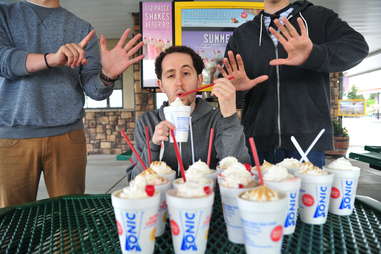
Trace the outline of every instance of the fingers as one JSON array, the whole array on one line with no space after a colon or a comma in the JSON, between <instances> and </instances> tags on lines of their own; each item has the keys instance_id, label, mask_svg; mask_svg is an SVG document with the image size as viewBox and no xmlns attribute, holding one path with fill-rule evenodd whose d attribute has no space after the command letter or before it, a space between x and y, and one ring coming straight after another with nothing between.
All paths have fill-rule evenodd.
<instances>
[{"instance_id":1,"label":"fingers","mask_svg":"<svg viewBox=\"0 0 381 254\"><path fill-rule=\"evenodd\" d=\"M63 47L62 45L62 52L65 56L67 60L65 65L69 67L70 67L73 62L74 58L74 55L72 51L68 45L64 45Z\"/></svg>"},{"instance_id":2,"label":"fingers","mask_svg":"<svg viewBox=\"0 0 381 254\"><path fill-rule=\"evenodd\" d=\"M221 65L219 64L218 63L217 68L223 76L225 78L227 78L229 76L225 70L225 68Z\"/></svg>"},{"instance_id":3,"label":"fingers","mask_svg":"<svg viewBox=\"0 0 381 254\"><path fill-rule=\"evenodd\" d=\"M130 40L128 42L124 47L125 50L128 51L141 39L142 35L140 33L136 35ZM140 45L143 46L143 45L144 44Z\"/></svg>"},{"instance_id":4,"label":"fingers","mask_svg":"<svg viewBox=\"0 0 381 254\"><path fill-rule=\"evenodd\" d=\"M231 67L233 71L237 71L238 69L235 57L232 51L228 51L228 56Z\"/></svg>"},{"instance_id":5,"label":"fingers","mask_svg":"<svg viewBox=\"0 0 381 254\"><path fill-rule=\"evenodd\" d=\"M306 28L305 24L301 18L297 18L297 21L299 25L299 27L301 31L301 36L306 37L308 37L308 30Z\"/></svg>"},{"instance_id":6,"label":"fingers","mask_svg":"<svg viewBox=\"0 0 381 254\"><path fill-rule=\"evenodd\" d=\"M106 37L102 34L100 37L100 42L99 40L100 44L100 49L102 52L107 51L107 41Z\"/></svg>"},{"instance_id":7,"label":"fingers","mask_svg":"<svg viewBox=\"0 0 381 254\"><path fill-rule=\"evenodd\" d=\"M239 55L241 54L237 54L236 56L237 60L237 62L239 70L245 71L244 64L241 56Z\"/></svg>"},{"instance_id":8,"label":"fingers","mask_svg":"<svg viewBox=\"0 0 381 254\"><path fill-rule=\"evenodd\" d=\"M268 80L269 77L267 75L264 75L260 76L256 78L252 81L255 87L258 83L259 84L267 80Z\"/></svg>"},{"instance_id":9,"label":"fingers","mask_svg":"<svg viewBox=\"0 0 381 254\"><path fill-rule=\"evenodd\" d=\"M273 66L280 65L284 65L288 62L286 61L288 60L281 58L277 59L274 59L269 62L269 64Z\"/></svg>"},{"instance_id":10,"label":"fingers","mask_svg":"<svg viewBox=\"0 0 381 254\"><path fill-rule=\"evenodd\" d=\"M282 19L285 25L291 36L292 37L294 38L299 36L299 34L292 24L291 24L287 18L284 18Z\"/></svg>"},{"instance_id":11,"label":"fingers","mask_svg":"<svg viewBox=\"0 0 381 254\"><path fill-rule=\"evenodd\" d=\"M66 66L73 68L77 67L84 62L86 63L87 61L85 57L85 52L79 45L72 43L74 44L66 44L61 48L63 48L63 52L65 55L67 59Z\"/></svg>"},{"instance_id":12,"label":"fingers","mask_svg":"<svg viewBox=\"0 0 381 254\"><path fill-rule=\"evenodd\" d=\"M139 49L143 47L144 43L142 42L140 42L131 49L127 51L127 55L130 56L131 56L138 52Z\"/></svg>"},{"instance_id":13,"label":"fingers","mask_svg":"<svg viewBox=\"0 0 381 254\"><path fill-rule=\"evenodd\" d=\"M236 91L235 86L227 79L224 78L220 79L214 80L215 85L214 85L212 90L212 94L216 95L219 99L223 99L224 98L229 99Z\"/></svg>"},{"instance_id":14,"label":"fingers","mask_svg":"<svg viewBox=\"0 0 381 254\"><path fill-rule=\"evenodd\" d=\"M227 74L231 74L233 71L231 66L227 58L224 58L223 61L224 67L226 68L227 72Z\"/></svg>"},{"instance_id":15,"label":"fingers","mask_svg":"<svg viewBox=\"0 0 381 254\"><path fill-rule=\"evenodd\" d=\"M129 28L125 30L121 37L116 45L116 47L124 48L123 47L126 41L131 30L130 28Z\"/></svg>"},{"instance_id":16,"label":"fingers","mask_svg":"<svg viewBox=\"0 0 381 254\"><path fill-rule=\"evenodd\" d=\"M74 67L77 67L81 65L84 59L85 60L86 60L85 56L85 52L80 46L76 44L72 44L72 45L78 53L79 55L78 60L73 63Z\"/></svg>"},{"instance_id":17,"label":"fingers","mask_svg":"<svg viewBox=\"0 0 381 254\"><path fill-rule=\"evenodd\" d=\"M283 46L287 45L287 41L280 33L276 31L271 27L269 27L269 30L277 39Z\"/></svg>"},{"instance_id":18,"label":"fingers","mask_svg":"<svg viewBox=\"0 0 381 254\"><path fill-rule=\"evenodd\" d=\"M158 144L163 141L168 141L169 139L170 129L175 129L175 126L168 121L165 121L167 120L161 122L157 125L156 125L152 140L155 144Z\"/></svg>"},{"instance_id":19,"label":"fingers","mask_svg":"<svg viewBox=\"0 0 381 254\"><path fill-rule=\"evenodd\" d=\"M287 28L284 25L283 26L277 18L276 20L274 20L275 25L276 25L281 32L284 37L288 40L290 40L292 37L289 32Z\"/></svg>"},{"instance_id":20,"label":"fingers","mask_svg":"<svg viewBox=\"0 0 381 254\"><path fill-rule=\"evenodd\" d=\"M144 55L140 55L132 59L130 59L130 65L131 65L140 61L144 58Z\"/></svg>"},{"instance_id":21,"label":"fingers","mask_svg":"<svg viewBox=\"0 0 381 254\"><path fill-rule=\"evenodd\" d=\"M95 34L95 30L93 30L87 34L82 40L79 44L79 45L81 48L85 48L85 47L93 37Z\"/></svg>"}]
</instances>

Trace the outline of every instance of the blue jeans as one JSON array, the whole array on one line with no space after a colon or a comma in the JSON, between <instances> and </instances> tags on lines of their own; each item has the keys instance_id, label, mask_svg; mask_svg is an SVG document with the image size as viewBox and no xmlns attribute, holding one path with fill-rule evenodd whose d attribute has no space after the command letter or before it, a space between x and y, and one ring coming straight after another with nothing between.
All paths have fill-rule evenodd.
<instances>
[{"instance_id":1,"label":"blue jeans","mask_svg":"<svg viewBox=\"0 0 381 254\"><path fill-rule=\"evenodd\" d=\"M298 160L300 160L301 157L297 151L290 150L284 149L280 148L282 149L276 149L273 151L259 153L259 158L262 164L264 159L265 160L273 164L280 163L283 159L288 158L294 158ZM325 164L325 157L324 152L316 151L309 151L311 152L307 156L311 163L312 163L316 166L322 168Z\"/></svg>"}]
</instances>

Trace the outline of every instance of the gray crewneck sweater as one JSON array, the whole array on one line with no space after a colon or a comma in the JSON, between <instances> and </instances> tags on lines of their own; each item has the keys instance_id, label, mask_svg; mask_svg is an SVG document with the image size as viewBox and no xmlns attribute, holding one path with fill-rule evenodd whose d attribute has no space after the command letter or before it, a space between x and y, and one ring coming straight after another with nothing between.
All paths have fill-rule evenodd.
<instances>
[{"instance_id":1,"label":"gray crewneck sweater","mask_svg":"<svg viewBox=\"0 0 381 254\"><path fill-rule=\"evenodd\" d=\"M11 4L0 4L0 123L0 138L29 138L59 135L77 129L83 128L82 119L83 115L84 93L95 100L102 100L111 95L113 87L104 85L98 76L101 68L100 63L99 47L97 38L93 38L85 48L88 64L74 69L65 66L48 69L30 74L26 69L26 58L29 53L54 53L63 45L69 43L78 43L93 29L90 24L82 20L63 8L44 8L24 1Z\"/></svg>"}]
</instances>

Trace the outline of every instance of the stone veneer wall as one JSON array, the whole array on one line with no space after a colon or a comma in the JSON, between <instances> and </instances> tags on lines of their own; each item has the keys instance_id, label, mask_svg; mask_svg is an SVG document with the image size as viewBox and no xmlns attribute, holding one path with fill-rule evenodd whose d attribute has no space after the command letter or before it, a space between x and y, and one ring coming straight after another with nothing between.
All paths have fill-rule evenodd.
<instances>
[{"instance_id":1,"label":"stone veneer wall","mask_svg":"<svg viewBox=\"0 0 381 254\"><path fill-rule=\"evenodd\" d=\"M117 110L87 110L84 118L84 122L86 133L87 147L88 154L119 154L127 150L128 146L124 141L120 134L120 130L125 129L130 139L133 140L133 135L136 121L144 112L153 110L155 108L154 101L154 93L141 89L141 82L140 63L132 65L134 80L134 90L129 92L134 93L135 102L134 109L126 110L121 109ZM134 29L135 33L139 32L139 14L135 13L133 15L135 24Z\"/></svg>"},{"instance_id":2,"label":"stone veneer wall","mask_svg":"<svg viewBox=\"0 0 381 254\"><path fill-rule=\"evenodd\" d=\"M340 88L342 85L342 73L331 73L330 76L330 93L331 99L330 97L331 107L331 119L337 119L338 107L338 100L341 96L340 95L341 90Z\"/></svg>"}]
</instances>

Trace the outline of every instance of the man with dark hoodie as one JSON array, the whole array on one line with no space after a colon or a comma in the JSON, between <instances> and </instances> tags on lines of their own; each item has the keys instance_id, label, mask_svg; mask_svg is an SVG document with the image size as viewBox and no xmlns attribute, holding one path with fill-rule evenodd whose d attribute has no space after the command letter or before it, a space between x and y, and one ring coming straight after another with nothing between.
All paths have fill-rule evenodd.
<instances>
[{"instance_id":1,"label":"man with dark hoodie","mask_svg":"<svg viewBox=\"0 0 381 254\"><path fill-rule=\"evenodd\" d=\"M194 154L194 159L206 162L207 158L208 144L208 139L210 128L214 128L215 132L214 142L211 163L211 168L215 168L218 160L228 156L235 156L240 162L245 163L250 161L248 151L245 144L245 139L242 126L236 112L236 90L231 81L225 78L214 80L215 85L213 86L212 93L218 98L220 109L217 109L211 106L204 100L196 97L195 93L180 98L182 103L192 107L191 119L193 132ZM173 46L161 53L157 58L155 62L155 71L158 79L157 83L161 90L167 95L170 104L182 93L198 88L202 83L202 71L204 68L204 64L200 56L191 49L185 46ZM143 114L141 118L137 122L135 133L135 147L147 165L147 150L145 134L145 126L149 126L149 131L152 138L150 146L152 154L152 161L159 160L160 143L164 141L164 151L163 160L174 170L178 169L176 157L172 143L167 142L169 139L169 131L175 127L165 119L163 108L169 105L166 101L160 109ZM186 169L192 164L192 151L191 143L189 138L187 143L181 143L183 164ZM133 176L143 170L138 163L133 170ZM134 156L133 161L137 161Z\"/></svg>"},{"instance_id":2,"label":"man with dark hoodie","mask_svg":"<svg viewBox=\"0 0 381 254\"><path fill-rule=\"evenodd\" d=\"M227 46L225 55L230 59L224 58L225 69L219 68L224 75L233 75L235 78L233 82L238 90L243 91L242 95L244 103L242 123L247 137L254 136L261 158L273 163L277 163L288 157L300 158L290 139L291 135L295 137L305 152L320 130L325 129L325 132L308 156L311 162L320 167L324 164L324 151L332 148L332 130L330 116L330 93L329 72L341 72L353 67L362 61L368 55L368 46L362 35L354 30L333 11L313 4L307 1L298 1L292 4L287 0L264 0L265 9L251 21L244 24L236 29ZM256 86L259 82L266 80L263 84Z\"/></svg>"}]
</instances>

